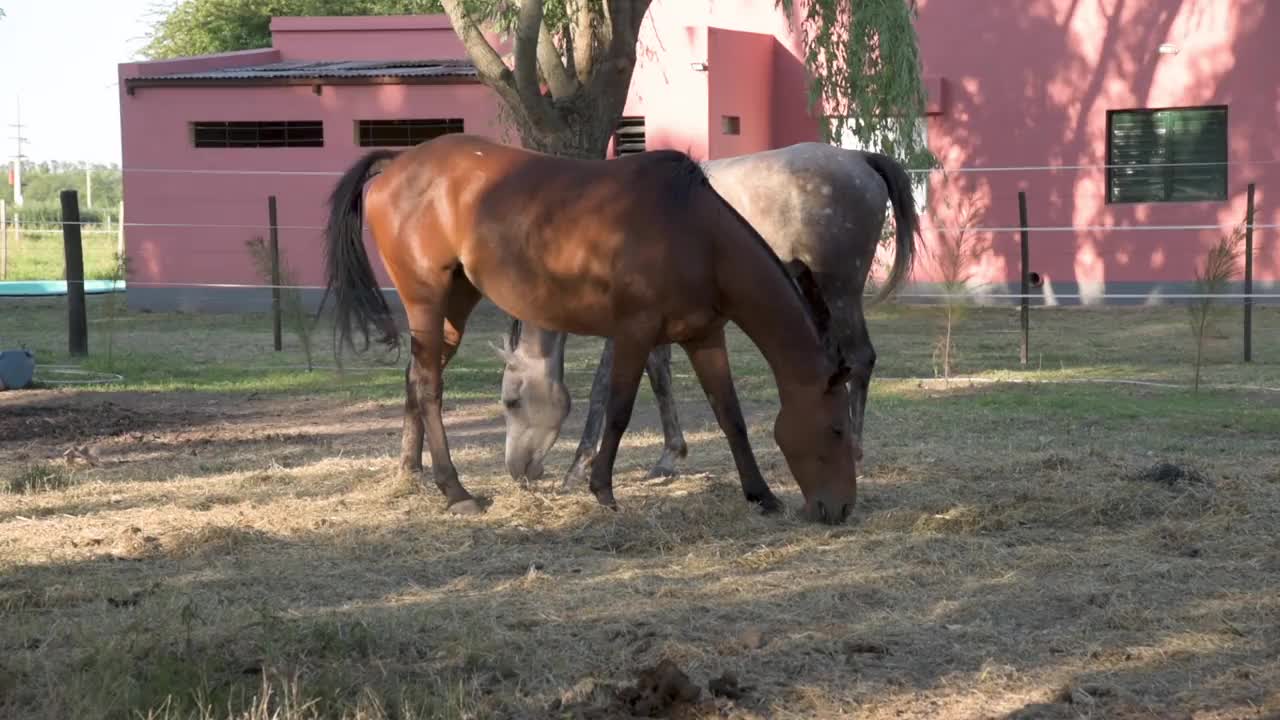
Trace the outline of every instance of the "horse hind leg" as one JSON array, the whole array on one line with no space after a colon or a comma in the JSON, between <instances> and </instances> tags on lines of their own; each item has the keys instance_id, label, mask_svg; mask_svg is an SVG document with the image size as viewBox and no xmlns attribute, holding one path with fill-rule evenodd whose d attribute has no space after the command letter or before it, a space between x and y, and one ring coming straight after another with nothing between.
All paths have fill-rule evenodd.
<instances>
[{"instance_id":1,"label":"horse hind leg","mask_svg":"<svg viewBox=\"0 0 1280 720\"><path fill-rule=\"evenodd\" d=\"M401 468L411 470L421 467L421 437L425 435L432 459L432 471L435 483L445 496L449 510L457 514L475 514L481 511L480 505L459 481L457 471L451 460L442 415L443 387L443 368L456 352L468 316L478 300L478 292L463 278L457 278L447 285L440 302L406 305L411 335L410 349L412 357L407 375L406 419L402 441ZM446 321L451 329L445 333ZM416 411L417 420L409 416Z\"/></svg>"},{"instance_id":2,"label":"horse hind leg","mask_svg":"<svg viewBox=\"0 0 1280 720\"><path fill-rule=\"evenodd\" d=\"M468 317L481 298L481 294L461 272L456 272L447 295L443 333L443 349L441 355L442 373L456 353L460 345ZM425 426L412 372L415 360L411 357L405 372L406 395L401 446L401 475L413 481L423 471L422 456Z\"/></svg>"},{"instance_id":3,"label":"horse hind leg","mask_svg":"<svg viewBox=\"0 0 1280 720\"><path fill-rule=\"evenodd\" d=\"M849 385L851 430L860 456L862 446L865 411L869 395L869 386L876 362L877 356L868 331L862 300L862 284L851 278L835 274L816 273L815 277L830 312L829 331L851 368Z\"/></svg>"}]
</instances>

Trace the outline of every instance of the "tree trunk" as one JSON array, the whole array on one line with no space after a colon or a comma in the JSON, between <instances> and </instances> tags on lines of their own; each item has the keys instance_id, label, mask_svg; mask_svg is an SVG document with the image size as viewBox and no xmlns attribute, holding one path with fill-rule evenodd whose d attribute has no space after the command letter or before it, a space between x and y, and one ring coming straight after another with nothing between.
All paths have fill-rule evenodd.
<instances>
[{"instance_id":1,"label":"tree trunk","mask_svg":"<svg viewBox=\"0 0 1280 720\"><path fill-rule=\"evenodd\" d=\"M555 130L540 129L525 117L514 113L513 124L524 148L553 155L579 159L605 159L609 143L615 128L613 113L602 107L589 110L576 108L563 110L561 114L563 121Z\"/></svg>"}]
</instances>

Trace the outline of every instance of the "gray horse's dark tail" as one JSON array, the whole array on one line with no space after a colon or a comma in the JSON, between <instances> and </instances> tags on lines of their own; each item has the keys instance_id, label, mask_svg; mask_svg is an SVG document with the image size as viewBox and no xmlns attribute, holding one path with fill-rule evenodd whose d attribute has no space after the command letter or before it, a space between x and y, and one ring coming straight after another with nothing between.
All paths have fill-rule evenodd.
<instances>
[{"instance_id":1,"label":"gray horse's dark tail","mask_svg":"<svg viewBox=\"0 0 1280 720\"><path fill-rule=\"evenodd\" d=\"M345 344L355 350L352 340L353 326L363 335L365 350L369 345L369 325L374 325L382 334L380 341L389 348L399 345L399 333L386 300L380 290L363 241L363 191L365 183L378 166L396 156L396 151L379 150L371 152L358 160L344 173L335 186L330 197L330 213L325 232L326 288L326 298L331 291L335 301L336 352Z\"/></svg>"},{"instance_id":2,"label":"gray horse's dark tail","mask_svg":"<svg viewBox=\"0 0 1280 720\"><path fill-rule=\"evenodd\" d=\"M888 278L869 304L874 305L880 303L896 290L909 273L914 260L915 237L920 231L920 222L915 204L910 175L896 160L881 154L866 151L865 157L868 164L886 183L893 208L896 228L895 256Z\"/></svg>"}]
</instances>

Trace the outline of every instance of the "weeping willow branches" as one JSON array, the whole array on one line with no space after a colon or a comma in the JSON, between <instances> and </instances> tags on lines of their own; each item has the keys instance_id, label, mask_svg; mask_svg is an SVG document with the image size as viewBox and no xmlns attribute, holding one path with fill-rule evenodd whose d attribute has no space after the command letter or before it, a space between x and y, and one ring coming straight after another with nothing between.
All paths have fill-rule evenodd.
<instances>
[{"instance_id":1,"label":"weeping willow branches","mask_svg":"<svg viewBox=\"0 0 1280 720\"><path fill-rule=\"evenodd\" d=\"M810 82L809 100L815 112L829 117L822 127L827 141L850 134L863 145L898 159L913 168L933 167L937 164L916 124L923 116L926 99L914 22L917 12L914 0L775 0L791 19L801 40Z\"/></svg>"}]
</instances>

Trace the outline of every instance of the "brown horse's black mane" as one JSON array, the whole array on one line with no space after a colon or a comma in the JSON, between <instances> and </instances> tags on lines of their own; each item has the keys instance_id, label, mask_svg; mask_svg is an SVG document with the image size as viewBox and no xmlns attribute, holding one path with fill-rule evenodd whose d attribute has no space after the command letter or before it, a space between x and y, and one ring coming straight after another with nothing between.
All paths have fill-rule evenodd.
<instances>
[{"instance_id":1,"label":"brown horse's black mane","mask_svg":"<svg viewBox=\"0 0 1280 720\"><path fill-rule=\"evenodd\" d=\"M709 192L718 202L719 206L739 223L755 241L795 293L803 309L812 322L823 344L837 368L844 366L844 359L838 347L827 341L830 311L810 269L802 264L797 264L797 276L793 277L771 246L746 218L714 189L702 164L694 160L688 153L677 150L656 150L642 153L637 160L665 166L671 177L678 181L668 185L672 195L672 201L686 208L696 192Z\"/></svg>"}]
</instances>

